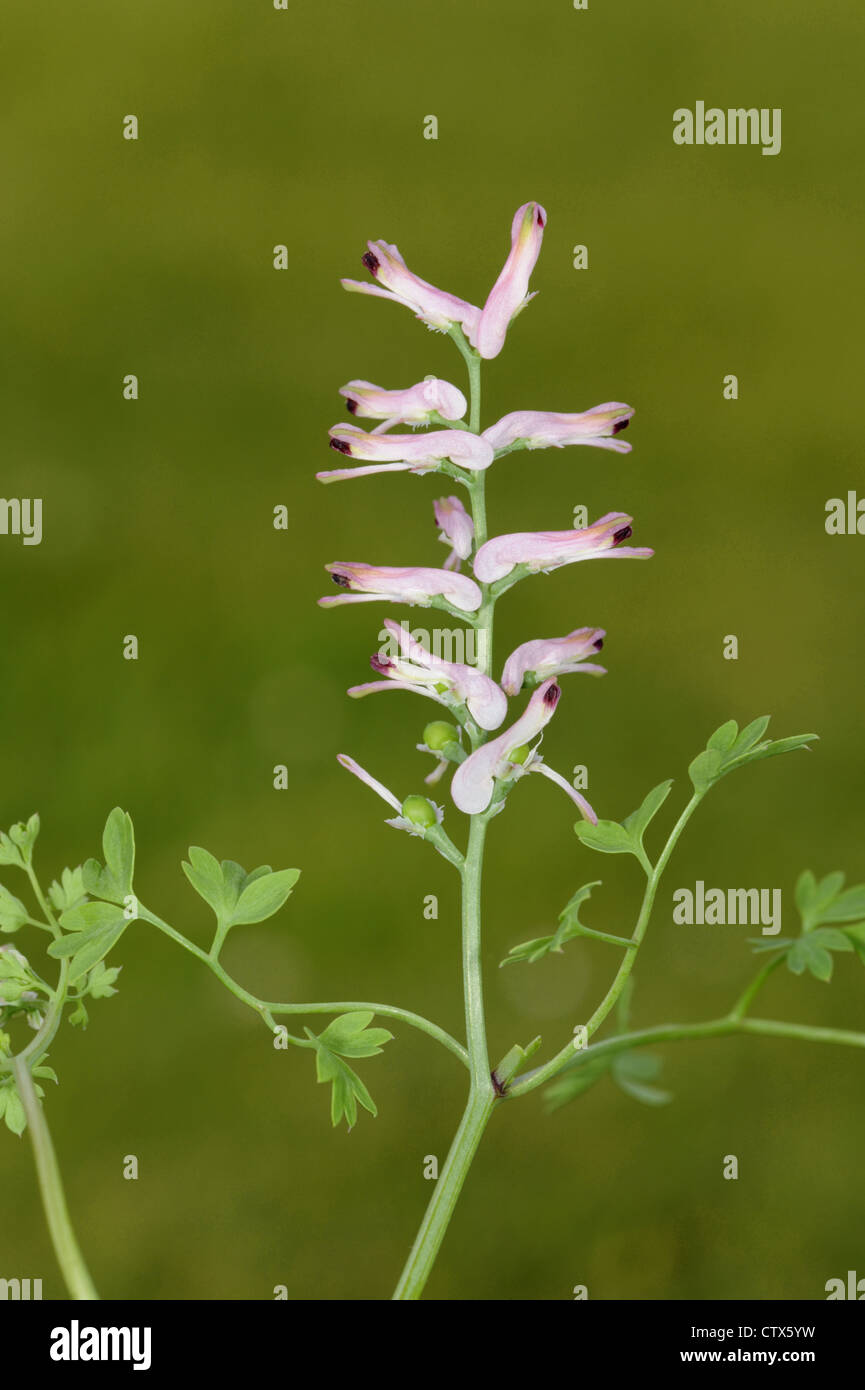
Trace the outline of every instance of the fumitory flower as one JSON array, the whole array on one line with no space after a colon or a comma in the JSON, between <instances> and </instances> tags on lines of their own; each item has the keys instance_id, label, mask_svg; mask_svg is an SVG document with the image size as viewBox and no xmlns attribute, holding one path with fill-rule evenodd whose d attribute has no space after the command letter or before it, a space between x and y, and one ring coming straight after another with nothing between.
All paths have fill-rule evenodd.
<instances>
[{"instance_id":1,"label":"fumitory flower","mask_svg":"<svg viewBox=\"0 0 865 1390\"><path fill-rule=\"evenodd\" d=\"M372 433L380 433L397 424L421 425L429 423L435 415L448 420L462 420L468 408L465 396L458 388L443 380L431 377L408 388L400 390L386 390L363 380L354 380L339 389L346 402L347 410L357 418L377 419L383 422Z\"/></svg>"},{"instance_id":2,"label":"fumitory flower","mask_svg":"<svg viewBox=\"0 0 865 1390\"><path fill-rule=\"evenodd\" d=\"M499 727L507 712L507 699L501 688L489 677L471 666L448 661L434 655L413 638L405 625L386 620L384 626L399 645L401 655L394 658L374 655L371 659L372 668L386 678L350 688L348 694L355 698L387 689L415 690L447 706L455 702L466 705L470 714L480 728L489 731Z\"/></svg>"},{"instance_id":3,"label":"fumitory flower","mask_svg":"<svg viewBox=\"0 0 865 1390\"><path fill-rule=\"evenodd\" d=\"M434 501L435 520L441 529L438 539L451 546L451 551L444 564L445 569L459 569L461 561L467 559L471 553L474 539L474 523L460 499L453 496Z\"/></svg>"},{"instance_id":4,"label":"fumitory flower","mask_svg":"<svg viewBox=\"0 0 865 1390\"><path fill-rule=\"evenodd\" d=\"M526 566L529 572L549 572L561 566L583 560L615 555L633 558L650 558L654 552L648 548L622 546L622 542L632 535L631 516L615 512L607 514L588 527L577 530L554 532L525 532L508 534L493 538L480 547L475 557L473 566L476 577L483 582L490 583L505 577L518 565Z\"/></svg>"},{"instance_id":5,"label":"fumitory flower","mask_svg":"<svg viewBox=\"0 0 865 1390\"><path fill-rule=\"evenodd\" d=\"M631 450L630 444L615 437L625 429L634 413L633 407L620 403L606 403L577 414L534 411L519 411L508 414L484 431L482 436L497 450L506 449L519 441L527 450L581 444L588 444L624 453Z\"/></svg>"},{"instance_id":6,"label":"fumitory flower","mask_svg":"<svg viewBox=\"0 0 865 1390\"><path fill-rule=\"evenodd\" d=\"M466 430L441 430L420 434L375 434L350 424L338 424L330 430L332 448L352 458L372 461L372 466L319 472L316 476L320 481L331 482L378 472L412 471L422 472L436 468L441 461L446 459L460 467L475 471L487 468L494 458L494 448L479 436Z\"/></svg>"},{"instance_id":7,"label":"fumitory flower","mask_svg":"<svg viewBox=\"0 0 865 1390\"><path fill-rule=\"evenodd\" d=\"M368 250L361 259L377 283L373 284L344 278L341 283L347 290L390 299L411 309L415 315L433 329L447 331L453 323L459 325L470 339L477 327L481 313L480 309L427 283L408 269L397 247L380 240L367 242Z\"/></svg>"},{"instance_id":8,"label":"fumitory flower","mask_svg":"<svg viewBox=\"0 0 865 1390\"><path fill-rule=\"evenodd\" d=\"M551 676L583 672L595 675L606 674L605 668L584 659L602 649L605 630L586 627L575 630L563 638L530 640L517 647L507 659L502 676L502 688L508 696L517 696L527 678L540 682Z\"/></svg>"},{"instance_id":9,"label":"fumitory flower","mask_svg":"<svg viewBox=\"0 0 865 1390\"><path fill-rule=\"evenodd\" d=\"M318 599L319 605L329 607L341 604L383 601L405 602L411 605L430 606L438 598L467 613L478 611L482 602L481 589L471 578L442 569L401 567L378 567L359 562L336 562L326 566L334 582L347 592Z\"/></svg>"},{"instance_id":10,"label":"fumitory flower","mask_svg":"<svg viewBox=\"0 0 865 1390\"><path fill-rule=\"evenodd\" d=\"M529 280L539 255L546 219L545 209L535 202L529 202L518 208L512 223L512 247L505 264L483 307L475 334L469 333L469 340L484 359L495 358L502 350L510 320L534 297L528 293Z\"/></svg>"},{"instance_id":11,"label":"fumitory flower","mask_svg":"<svg viewBox=\"0 0 865 1390\"><path fill-rule=\"evenodd\" d=\"M596 823L597 818L589 803L557 773L546 767L534 748L528 746L543 730L553 716L562 691L551 677L534 692L523 714L505 733L480 747L458 766L451 783L451 794L457 806L468 814L478 814L487 810L493 798L496 781L510 781L532 772L539 772L560 785L577 804L584 818Z\"/></svg>"}]
</instances>

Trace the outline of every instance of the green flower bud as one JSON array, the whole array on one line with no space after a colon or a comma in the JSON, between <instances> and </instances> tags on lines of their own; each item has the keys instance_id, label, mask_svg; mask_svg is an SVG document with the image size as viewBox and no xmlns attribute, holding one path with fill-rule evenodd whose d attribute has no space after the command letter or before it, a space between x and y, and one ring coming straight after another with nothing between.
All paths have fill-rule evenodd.
<instances>
[{"instance_id":1,"label":"green flower bud","mask_svg":"<svg viewBox=\"0 0 865 1390\"><path fill-rule=\"evenodd\" d=\"M521 746L509 753L508 758L509 762L523 765L530 754L530 745L526 744Z\"/></svg>"},{"instance_id":2,"label":"green flower bud","mask_svg":"<svg viewBox=\"0 0 865 1390\"><path fill-rule=\"evenodd\" d=\"M408 820L414 824L427 829L437 824L437 816L434 808L428 799L419 795L411 795L405 799L402 805L402 815Z\"/></svg>"},{"instance_id":3,"label":"green flower bud","mask_svg":"<svg viewBox=\"0 0 865 1390\"><path fill-rule=\"evenodd\" d=\"M456 727L445 721L433 721L424 728L422 737L425 745L433 751L442 751L450 742L459 742L459 733Z\"/></svg>"}]
</instances>

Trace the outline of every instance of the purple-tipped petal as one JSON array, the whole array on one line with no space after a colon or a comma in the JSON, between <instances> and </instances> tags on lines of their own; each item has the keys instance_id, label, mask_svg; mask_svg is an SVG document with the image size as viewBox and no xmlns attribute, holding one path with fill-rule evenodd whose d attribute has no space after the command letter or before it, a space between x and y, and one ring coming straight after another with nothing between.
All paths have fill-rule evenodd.
<instances>
[{"instance_id":1,"label":"purple-tipped petal","mask_svg":"<svg viewBox=\"0 0 865 1390\"><path fill-rule=\"evenodd\" d=\"M549 572L561 566L583 560L618 554L632 558L650 558L654 551L647 548L621 547L621 543L631 535L631 517L621 513L609 513L588 527L577 530L557 532L513 533L493 538L480 547L474 559L474 573L481 582L492 583L507 576L518 565L525 565L533 572Z\"/></svg>"},{"instance_id":2,"label":"purple-tipped petal","mask_svg":"<svg viewBox=\"0 0 865 1390\"><path fill-rule=\"evenodd\" d=\"M563 638L530 640L522 644L512 652L505 663L501 684L506 694L512 697L520 692L526 676L530 674L539 680L555 675L584 671L595 675L606 674L604 667L582 663L585 657L596 654L602 647L606 631L589 627L577 629Z\"/></svg>"},{"instance_id":3,"label":"purple-tipped petal","mask_svg":"<svg viewBox=\"0 0 865 1390\"><path fill-rule=\"evenodd\" d=\"M372 285L344 278L341 283L349 291L376 295L396 301L411 309L418 318L434 329L445 331L453 324L458 324L470 338L476 331L481 311L475 306L429 284L408 270L396 246L380 241L370 242L362 261L376 282Z\"/></svg>"},{"instance_id":4,"label":"purple-tipped petal","mask_svg":"<svg viewBox=\"0 0 865 1390\"><path fill-rule=\"evenodd\" d=\"M466 705L473 719L484 730L491 731L499 727L507 714L507 699L500 687L489 677L471 666L446 660L431 653L421 644L413 639L405 625L385 619L385 628L399 645L402 655L387 664L386 674L395 681L410 681L434 687L443 684L452 698Z\"/></svg>"},{"instance_id":5,"label":"purple-tipped petal","mask_svg":"<svg viewBox=\"0 0 865 1390\"><path fill-rule=\"evenodd\" d=\"M436 414L447 420L461 420L467 411L467 401L462 391L444 380L429 378L403 390L386 390L364 380L353 380L339 390L346 401L347 408L354 417L380 420L398 424L419 425L429 423L431 416Z\"/></svg>"},{"instance_id":6,"label":"purple-tipped petal","mask_svg":"<svg viewBox=\"0 0 865 1390\"><path fill-rule=\"evenodd\" d=\"M339 753L337 760L342 766L351 772L373 790L386 802L400 814L402 810L402 803L385 787L348 755Z\"/></svg>"},{"instance_id":7,"label":"purple-tipped petal","mask_svg":"<svg viewBox=\"0 0 865 1390\"><path fill-rule=\"evenodd\" d=\"M552 717L558 703L561 691L555 680L549 679L534 692L523 714L505 733L483 745L473 753L457 768L451 783L451 794L457 806L468 814L479 814L487 809L493 796L496 778L514 771L508 755L523 747L540 733Z\"/></svg>"},{"instance_id":8,"label":"purple-tipped petal","mask_svg":"<svg viewBox=\"0 0 865 1390\"><path fill-rule=\"evenodd\" d=\"M502 349L511 320L527 302L529 280L540 252L546 218L545 210L536 202L530 202L518 208L512 223L512 247L505 264L483 307L474 336L470 336L470 340L482 357L488 359L496 357Z\"/></svg>"},{"instance_id":9,"label":"purple-tipped petal","mask_svg":"<svg viewBox=\"0 0 865 1390\"><path fill-rule=\"evenodd\" d=\"M448 460L458 466L475 471L486 469L495 456L492 446L480 437L466 430L441 430L420 434L374 434L351 424L341 423L330 429L331 447L352 458L376 462L403 461L415 470L434 468L441 460Z\"/></svg>"},{"instance_id":10,"label":"purple-tipped petal","mask_svg":"<svg viewBox=\"0 0 865 1390\"><path fill-rule=\"evenodd\" d=\"M497 450L507 448L519 441L528 449L587 444L623 452L630 452L630 445L617 437L627 426L635 411L630 406L620 403L606 403L577 414L530 411L513 412L503 417L481 435Z\"/></svg>"},{"instance_id":11,"label":"purple-tipped petal","mask_svg":"<svg viewBox=\"0 0 865 1390\"><path fill-rule=\"evenodd\" d=\"M360 562L337 562L325 566L334 580L346 593L319 599L320 606L333 606L348 602L393 601L428 607L434 599L440 597L455 607L468 613L478 611L482 602L482 594L477 584L469 577L439 569L402 567L379 567Z\"/></svg>"}]
</instances>

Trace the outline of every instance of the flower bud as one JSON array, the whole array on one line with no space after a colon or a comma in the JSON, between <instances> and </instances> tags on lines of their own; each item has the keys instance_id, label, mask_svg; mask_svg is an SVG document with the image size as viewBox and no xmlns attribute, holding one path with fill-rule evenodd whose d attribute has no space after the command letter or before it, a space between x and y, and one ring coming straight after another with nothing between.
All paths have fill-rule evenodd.
<instances>
[{"instance_id":1,"label":"flower bud","mask_svg":"<svg viewBox=\"0 0 865 1390\"><path fill-rule=\"evenodd\" d=\"M530 745L524 744L510 752L507 760L512 763L523 765L526 761L530 752Z\"/></svg>"},{"instance_id":2,"label":"flower bud","mask_svg":"<svg viewBox=\"0 0 865 1390\"><path fill-rule=\"evenodd\" d=\"M426 798L419 795L409 795L402 804L402 815L413 824L425 829L430 828L438 823L436 812L431 802Z\"/></svg>"},{"instance_id":3,"label":"flower bud","mask_svg":"<svg viewBox=\"0 0 865 1390\"><path fill-rule=\"evenodd\" d=\"M422 738L423 742L431 751L438 752L443 751L450 743L459 741L459 732L455 726L445 721L433 721L424 728Z\"/></svg>"}]
</instances>

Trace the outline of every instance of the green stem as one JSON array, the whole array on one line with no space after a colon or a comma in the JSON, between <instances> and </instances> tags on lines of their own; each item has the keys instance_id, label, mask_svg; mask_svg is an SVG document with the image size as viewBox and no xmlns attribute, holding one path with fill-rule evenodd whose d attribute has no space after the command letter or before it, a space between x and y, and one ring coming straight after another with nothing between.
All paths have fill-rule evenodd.
<instances>
[{"instance_id":1,"label":"green stem","mask_svg":"<svg viewBox=\"0 0 865 1390\"><path fill-rule=\"evenodd\" d=\"M585 1026L587 1037L591 1037L602 1024L618 1000L630 976L649 923L659 882L677 842L688 821L702 798L701 794L695 792L676 823L654 868L646 860L647 883L635 928L617 972L607 993ZM508 1098L526 1093L549 1080L574 1058L574 1043L571 1039L564 1047L547 1062L516 1082L508 1091Z\"/></svg>"},{"instance_id":2,"label":"green stem","mask_svg":"<svg viewBox=\"0 0 865 1390\"><path fill-rule=\"evenodd\" d=\"M43 1110L36 1095L28 1064L19 1056L12 1061L15 1082L27 1119L34 1155L43 1206L54 1250L70 1296L76 1300L99 1300L72 1227L57 1160Z\"/></svg>"},{"instance_id":3,"label":"green stem","mask_svg":"<svg viewBox=\"0 0 865 1390\"><path fill-rule=\"evenodd\" d=\"M234 996L258 1013L272 1030L275 1028L272 1015L306 1015L326 1013L334 1014L359 1010L370 1011L381 1017L387 1017L423 1032L441 1044L468 1066L468 1052L462 1045L442 1028L416 1013L393 1006L367 1001L332 1001L308 1003L283 1003L264 1000L251 993L230 976L216 959L139 903L138 912L139 918L155 926L206 965L209 969ZM307 1045L301 1040L299 1045Z\"/></svg>"},{"instance_id":4,"label":"green stem","mask_svg":"<svg viewBox=\"0 0 865 1390\"><path fill-rule=\"evenodd\" d=\"M393 1297L397 1301L416 1300L421 1296L443 1240L481 1138L497 1100L490 1071L483 1000L481 950L481 886L487 815L471 817L468 845L461 868L462 888L462 957L465 1016L471 1084L466 1108ZM456 327L451 333L468 366L470 392L470 429L477 434L480 427L480 358L468 345ZM494 599L484 585L484 600L474 625L479 637L478 668L488 675L492 667L492 642ZM473 517L475 550L487 540L485 473L479 472L468 485ZM483 739L479 736L472 742L479 746Z\"/></svg>"}]
</instances>

